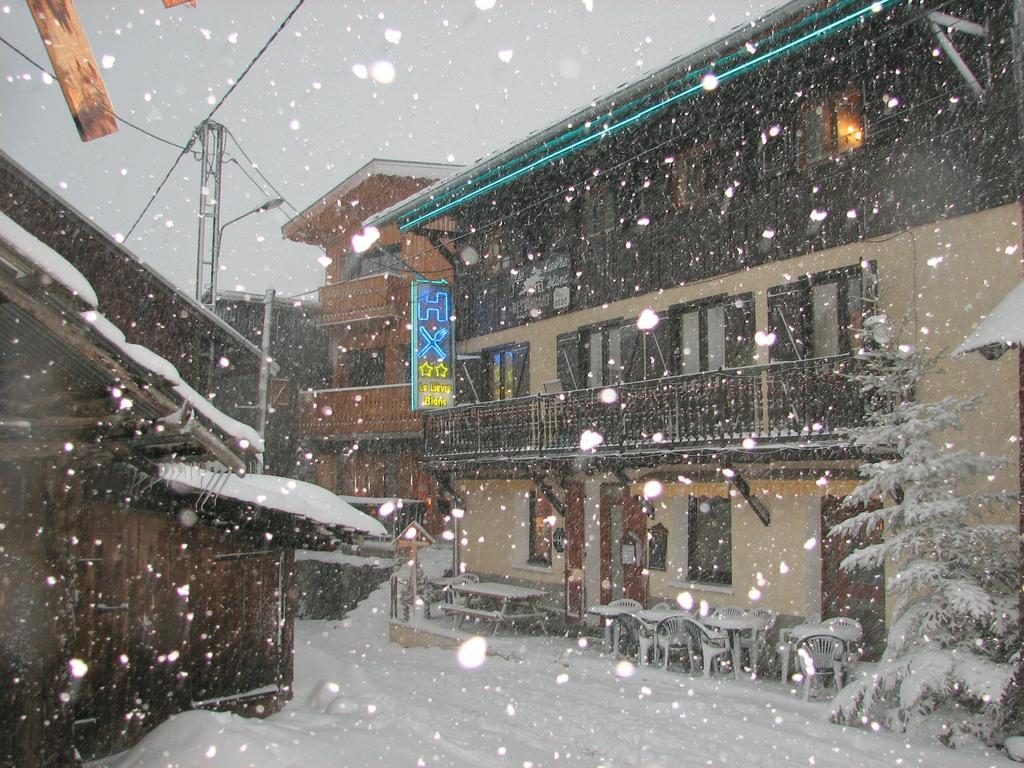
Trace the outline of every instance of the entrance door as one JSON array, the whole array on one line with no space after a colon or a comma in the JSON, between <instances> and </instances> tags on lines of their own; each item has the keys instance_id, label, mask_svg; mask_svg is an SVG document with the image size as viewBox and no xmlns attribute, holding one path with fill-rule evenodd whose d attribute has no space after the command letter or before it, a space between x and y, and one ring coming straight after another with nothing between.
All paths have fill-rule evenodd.
<instances>
[{"instance_id":1,"label":"entrance door","mask_svg":"<svg viewBox=\"0 0 1024 768\"><path fill-rule=\"evenodd\" d=\"M828 536L828 533L834 525L859 513L861 509L841 509L842 498L829 495L821 499L822 558L821 577L822 619L846 615L860 621L864 629L865 659L876 660L885 646L885 608L884 567L846 571L839 566L847 555L856 550L881 541L881 528L849 538Z\"/></svg>"},{"instance_id":2,"label":"entrance door","mask_svg":"<svg viewBox=\"0 0 1024 768\"><path fill-rule=\"evenodd\" d=\"M584 485L582 481L572 481L564 484L566 512L564 521L565 529L565 612L568 617L581 618L585 615L586 604L585 589L585 556L586 550L584 508Z\"/></svg>"},{"instance_id":3,"label":"entrance door","mask_svg":"<svg viewBox=\"0 0 1024 768\"><path fill-rule=\"evenodd\" d=\"M625 597L646 603L646 579L644 575L646 548L646 522L639 505L629 497L628 490L619 484L602 484L600 495L601 565L601 603Z\"/></svg>"}]
</instances>

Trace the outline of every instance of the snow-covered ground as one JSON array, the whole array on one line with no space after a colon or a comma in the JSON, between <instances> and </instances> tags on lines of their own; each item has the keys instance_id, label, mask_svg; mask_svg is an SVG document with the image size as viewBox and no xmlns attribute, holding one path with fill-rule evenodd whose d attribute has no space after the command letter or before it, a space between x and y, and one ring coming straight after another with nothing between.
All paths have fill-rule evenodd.
<instances>
[{"instance_id":1,"label":"snow-covered ground","mask_svg":"<svg viewBox=\"0 0 1024 768\"><path fill-rule=\"evenodd\" d=\"M628 677L617 676L615 663L594 648L557 638L497 637L485 662L477 668L463 668L455 651L401 648L387 642L387 591L382 587L342 621L300 621L296 628L295 699L280 713L265 720L249 720L228 714L190 711L169 720L130 751L94 764L93 768L183 768L194 766L229 768L336 768L368 766L435 766L477 768L564 766L634 766L646 768L704 766L807 766L845 768L885 766L1015 766L1000 755L949 750L887 734L844 728L827 723L827 702L806 703L774 681L705 680L680 673L638 668Z\"/></svg>"}]
</instances>

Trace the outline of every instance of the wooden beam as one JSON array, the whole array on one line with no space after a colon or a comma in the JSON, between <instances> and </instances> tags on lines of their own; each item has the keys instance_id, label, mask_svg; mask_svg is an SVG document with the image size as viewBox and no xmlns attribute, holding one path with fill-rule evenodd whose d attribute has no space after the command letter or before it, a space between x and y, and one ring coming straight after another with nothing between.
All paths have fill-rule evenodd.
<instances>
[{"instance_id":1,"label":"wooden beam","mask_svg":"<svg viewBox=\"0 0 1024 768\"><path fill-rule=\"evenodd\" d=\"M187 3L193 7L197 6L196 5L196 0L163 0L165 8L170 8Z\"/></svg>"},{"instance_id":2,"label":"wooden beam","mask_svg":"<svg viewBox=\"0 0 1024 768\"><path fill-rule=\"evenodd\" d=\"M72 0L26 0L42 39L82 141L88 141L117 132L118 126L105 86L90 45Z\"/></svg>"}]
</instances>

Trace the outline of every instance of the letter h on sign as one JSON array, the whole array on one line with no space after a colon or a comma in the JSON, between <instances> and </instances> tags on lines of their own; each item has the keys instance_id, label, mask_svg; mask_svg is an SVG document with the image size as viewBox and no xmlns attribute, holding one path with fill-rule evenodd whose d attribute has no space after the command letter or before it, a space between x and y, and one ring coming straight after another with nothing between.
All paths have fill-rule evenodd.
<instances>
[{"instance_id":1,"label":"letter h on sign","mask_svg":"<svg viewBox=\"0 0 1024 768\"><path fill-rule=\"evenodd\" d=\"M443 291L437 291L432 298L428 297L421 297L419 303L419 321L424 322L429 321L432 315L435 321L439 323L446 323L450 320L449 303L449 296L447 292Z\"/></svg>"}]
</instances>

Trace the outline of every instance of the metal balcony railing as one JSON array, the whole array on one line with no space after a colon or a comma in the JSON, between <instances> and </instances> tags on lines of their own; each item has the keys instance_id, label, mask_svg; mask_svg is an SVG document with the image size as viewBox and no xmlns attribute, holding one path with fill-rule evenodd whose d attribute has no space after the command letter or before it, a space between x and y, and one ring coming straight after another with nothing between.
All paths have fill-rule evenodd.
<instances>
[{"instance_id":1,"label":"metal balcony railing","mask_svg":"<svg viewBox=\"0 0 1024 768\"><path fill-rule=\"evenodd\" d=\"M857 383L849 377L857 363L847 355L626 383L608 387L461 406L424 415L424 457L428 460L464 461L506 457L551 457L579 455L581 437L587 429L603 438L596 454L634 455L669 450L742 446L744 440L801 443L835 441L842 430L862 423L866 407Z\"/></svg>"}]
</instances>

